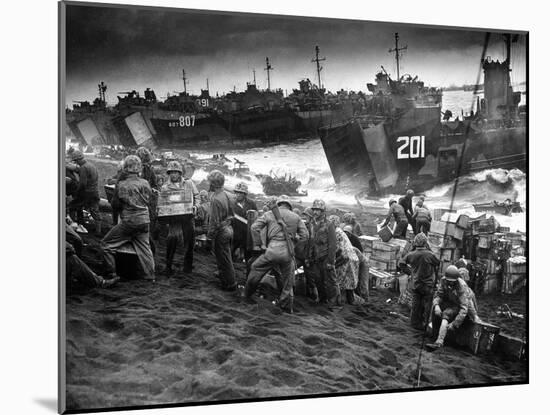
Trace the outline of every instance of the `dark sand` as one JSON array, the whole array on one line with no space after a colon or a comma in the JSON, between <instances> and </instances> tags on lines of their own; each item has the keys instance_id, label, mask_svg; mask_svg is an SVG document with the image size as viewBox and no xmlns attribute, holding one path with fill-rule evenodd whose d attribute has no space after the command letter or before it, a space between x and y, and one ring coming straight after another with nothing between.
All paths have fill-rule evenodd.
<instances>
[{"instance_id":1,"label":"dark sand","mask_svg":"<svg viewBox=\"0 0 550 415\"><path fill-rule=\"evenodd\" d=\"M181 271L171 278L159 277L156 283L141 281L124 281L110 290L96 289L85 293L73 294L67 298L67 409L86 409L119 406L193 402L311 394L402 389L416 387L416 366L423 335L409 327L406 309L397 304L397 294L385 290L373 291L367 306L346 306L342 312L330 313L325 307L312 304L303 297L298 297L294 315L283 314L267 300L259 299L256 305L244 303L237 294L222 292L217 287L214 258L208 252L196 252L193 274L184 275ZM429 387L526 381L526 362L513 362L490 356L476 356L451 346L434 353L423 352L420 387ZM480 297L481 317L493 323L507 323L504 330L521 337L525 329L524 319L509 320L495 314L496 306L506 301L515 312L525 313L525 297L498 297ZM98 273L102 271L97 237L86 235L85 259ZM164 238L161 237L156 257L159 270L164 266ZM244 264L236 264L239 280L244 283ZM175 266L182 267L182 256L178 251ZM104 222L111 223L107 214Z\"/></svg>"}]
</instances>

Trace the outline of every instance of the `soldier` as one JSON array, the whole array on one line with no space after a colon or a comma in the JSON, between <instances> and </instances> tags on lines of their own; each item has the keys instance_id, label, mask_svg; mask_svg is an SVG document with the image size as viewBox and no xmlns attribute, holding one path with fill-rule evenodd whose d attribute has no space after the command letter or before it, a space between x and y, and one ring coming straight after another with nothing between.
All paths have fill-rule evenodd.
<instances>
[{"instance_id":1,"label":"soldier","mask_svg":"<svg viewBox=\"0 0 550 415\"><path fill-rule=\"evenodd\" d=\"M477 315L477 307L474 293L470 289L465 281L460 277L460 273L456 266L449 265L445 271L445 276L440 281L433 299L433 308L432 319L433 329L432 333L437 336L436 342L425 345L430 349L437 349L443 346L447 333L459 328L467 317L474 322L481 321Z\"/></svg>"},{"instance_id":2,"label":"soldier","mask_svg":"<svg viewBox=\"0 0 550 415\"><path fill-rule=\"evenodd\" d=\"M168 217L169 231L167 241L165 275L173 275L172 266L178 243L183 241L184 251L184 266L183 270L186 274L192 272L193 266L193 251L195 240L194 215L197 210L198 196L198 192L197 188L191 179L186 179L183 175L183 170L181 164L176 161L171 161L167 167L168 180L162 187L161 192L183 191L183 201L189 205L191 213L172 216Z\"/></svg>"},{"instance_id":3,"label":"soldier","mask_svg":"<svg viewBox=\"0 0 550 415\"><path fill-rule=\"evenodd\" d=\"M154 256L156 249L153 239L157 239L158 235L157 226L157 215L158 193L160 186L156 175L151 164L153 158L151 152L145 147L139 147L136 152L136 155L141 159L142 167L141 178L145 179L149 184L152 191L152 195L149 206L150 226L150 245Z\"/></svg>"},{"instance_id":4,"label":"soldier","mask_svg":"<svg viewBox=\"0 0 550 415\"><path fill-rule=\"evenodd\" d=\"M294 273L295 269L294 248L294 242L301 240L306 240L309 234L299 215L291 211L292 206L287 196L282 195L275 203L279 208L280 219L277 212L270 210L256 220L251 228L255 247L258 252L261 248L262 243L260 234L263 229L267 230L267 250L253 262L247 280L245 293L248 298L252 296L264 275L273 268L277 268L280 273L280 277L278 283L280 294L277 302L282 309L292 313L294 296Z\"/></svg>"},{"instance_id":5,"label":"soldier","mask_svg":"<svg viewBox=\"0 0 550 415\"><path fill-rule=\"evenodd\" d=\"M348 225L352 226L352 231L351 233L358 237L362 235L362 231L361 226L357 221L356 215L352 212L349 212L344 214L342 219L343 223L343 226Z\"/></svg>"},{"instance_id":6,"label":"soldier","mask_svg":"<svg viewBox=\"0 0 550 415\"><path fill-rule=\"evenodd\" d=\"M115 256L117 249L129 242L132 244L145 274L145 279L155 281L155 264L149 241L149 227L150 219L148 209L151 196L151 188L147 181L139 177L142 170L141 161L137 156L131 155L124 158L124 170L128 177L119 183L113 199L113 208L120 210L120 222L116 225L106 234L101 243L103 249L104 261L112 277L116 277L116 269Z\"/></svg>"},{"instance_id":7,"label":"soldier","mask_svg":"<svg viewBox=\"0 0 550 415\"><path fill-rule=\"evenodd\" d=\"M430 229L432 219L430 211L423 205L423 199L420 199L417 203L414 214L413 215L413 219L415 223L415 235L421 232L427 235Z\"/></svg>"},{"instance_id":8,"label":"soldier","mask_svg":"<svg viewBox=\"0 0 550 415\"><path fill-rule=\"evenodd\" d=\"M238 250L244 251L244 257L247 262L251 257L250 247L247 247L248 231L248 225L241 220L247 218L247 212L250 210L258 210L255 202L248 198L248 187L244 182L240 182L235 186L234 191L235 195L234 214L239 216L233 223L234 234L233 243L233 251Z\"/></svg>"},{"instance_id":9,"label":"soldier","mask_svg":"<svg viewBox=\"0 0 550 415\"><path fill-rule=\"evenodd\" d=\"M415 236L413 243L413 250L402 259L402 263L410 265L412 269L413 286L412 293L413 294L410 318L411 326L416 329L421 330L425 330L428 320L430 311L436 272L439 266L439 259L433 254L429 248L426 236L422 233Z\"/></svg>"},{"instance_id":10,"label":"soldier","mask_svg":"<svg viewBox=\"0 0 550 415\"><path fill-rule=\"evenodd\" d=\"M326 206L323 200L318 199L313 202L312 209L313 216L310 231L310 273L311 277L308 283L318 295L316 300L327 301L329 310L334 310L341 309L340 291L336 277L335 269L336 243L336 236L334 224L329 221L326 216Z\"/></svg>"},{"instance_id":11,"label":"soldier","mask_svg":"<svg viewBox=\"0 0 550 415\"><path fill-rule=\"evenodd\" d=\"M87 209L94 220L96 229L95 230L97 235L101 235L101 218L99 212L99 202L98 175L97 168L90 162L85 159L83 153L79 150L75 150L70 153L71 160L78 166L77 170L79 178L78 186L75 192L75 196L69 205L69 210L72 214L74 220L81 225L84 223L83 209Z\"/></svg>"},{"instance_id":12,"label":"soldier","mask_svg":"<svg viewBox=\"0 0 550 415\"><path fill-rule=\"evenodd\" d=\"M66 282L69 289L79 287L94 288L98 287L103 288L109 288L116 284L119 280L119 277L114 277L110 279L106 279L92 271L78 256L75 249L71 243L66 242Z\"/></svg>"},{"instance_id":13,"label":"soldier","mask_svg":"<svg viewBox=\"0 0 550 415\"><path fill-rule=\"evenodd\" d=\"M398 203L403 207L408 223L410 223L413 230L414 231L416 227L415 222L413 218L414 213L413 208L413 203L412 199L414 195L414 191L411 189L406 190L406 195L400 198Z\"/></svg>"},{"instance_id":14,"label":"soldier","mask_svg":"<svg viewBox=\"0 0 550 415\"><path fill-rule=\"evenodd\" d=\"M395 221L396 225L393 233L393 237L405 239L406 235L407 228L409 223L403 207L399 204L392 198L389 202L390 209L387 216L385 220L381 226L382 228L388 224L393 217Z\"/></svg>"},{"instance_id":15,"label":"soldier","mask_svg":"<svg viewBox=\"0 0 550 415\"><path fill-rule=\"evenodd\" d=\"M218 269L218 277L221 282L221 289L228 291L235 291L237 286L232 258L232 250L233 230L232 226L233 212L232 204L229 196L223 187L225 180L224 175L218 170L213 170L208 174L207 179L213 192L211 199L211 209L207 237L213 240L213 247Z\"/></svg>"}]
</instances>

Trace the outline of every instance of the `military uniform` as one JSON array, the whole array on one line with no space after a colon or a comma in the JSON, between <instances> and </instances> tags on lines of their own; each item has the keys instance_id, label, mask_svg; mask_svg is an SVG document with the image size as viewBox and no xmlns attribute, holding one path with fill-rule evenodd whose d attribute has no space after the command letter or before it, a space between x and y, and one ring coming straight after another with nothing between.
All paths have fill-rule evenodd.
<instances>
[{"instance_id":1,"label":"military uniform","mask_svg":"<svg viewBox=\"0 0 550 415\"><path fill-rule=\"evenodd\" d=\"M405 213L405 211L401 205L397 203L393 203L390 207L388 214L382 226L383 227L387 225L393 217L396 223L395 228L393 232L394 237L402 238L406 238L406 233L409 222Z\"/></svg>"},{"instance_id":2,"label":"military uniform","mask_svg":"<svg viewBox=\"0 0 550 415\"><path fill-rule=\"evenodd\" d=\"M278 284L280 292L279 299L279 305L283 308L292 308L294 293L293 289L294 285L294 248L293 243L290 252L283 228L279 223L272 210L257 219L251 227L252 235L255 246L261 246L261 238L260 234L263 229L267 229L267 237L268 245L265 253L261 255L253 262L247 279L246 288L246 294L249 298L256 290L258 285L265 274L273 268L277 268L280 273ZM285 225L288 237L294 240L306 240L308 236L308 232L305 225L299 216L282 205L280 211L281 218Z\"/></svg>"},{"instance_id":3,"label":"military uniform","mask_svg":"<svg viewBox=\"0 0 550 415\"><path fill-rule=\"evenodd\" d=\"M117 193L113 199L116 208L120 208L121 222L116 225L106 234L101 243L104 254L104 260L110 273L116 274L115 256L117 249L129 242L133 245L147 279L155 280L155 269L154 260L149 241L149 226L150 220L148 208L151 196L151 189L148 182L135 174L131 174L125 180L118 183ZM127 156L137 158L136 163L140 163L136 156Z\"/></svg>"}]
</instances>

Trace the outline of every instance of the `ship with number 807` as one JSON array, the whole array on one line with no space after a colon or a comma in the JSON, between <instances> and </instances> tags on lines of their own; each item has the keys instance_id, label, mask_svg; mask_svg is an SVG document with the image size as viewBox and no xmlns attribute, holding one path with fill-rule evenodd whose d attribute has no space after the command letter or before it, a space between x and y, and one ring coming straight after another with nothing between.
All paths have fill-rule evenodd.
<instances>
[{"instance_id":1,"label":"ship with number 807","mask_svg":"<svg viewBox=\"0 0 550 415\"><path fill-rule=\"evenodd\" d=\"M441 112L442 90L425 87L423 82L407 74L399 76L399 52L404 49L399 47L399 36L395 32L395 48L389 51L395 54L397 65L397 79L393 80L384 69L376 75L376 84L368 84L368 89L373 95L369 97L366 110L342 123L319 128L319 135L335 182L344 188L369 195L396 194L411 188L418 192L467 174L491 168L516 169L526 171L527 163L526 106L520 106L521 92L514 92L510 80L510 49L516 37L509 34L504 35L507 56L503 62L493 61L490 57L482 56L484 99L478 97L469 114L453 119L451 112Z\"/></svg>"}]
</instances>

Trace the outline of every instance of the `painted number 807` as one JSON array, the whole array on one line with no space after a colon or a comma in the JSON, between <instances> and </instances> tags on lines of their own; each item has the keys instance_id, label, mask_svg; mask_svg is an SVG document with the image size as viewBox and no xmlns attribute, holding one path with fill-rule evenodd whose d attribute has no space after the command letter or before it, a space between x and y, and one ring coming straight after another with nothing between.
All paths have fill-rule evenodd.
<instances>
[{"instance_id":1,"label":"painted number 807","mask_svg":"<svg viewBox=\"0 0 550 415\"><path fill-rule=\"evenodd\" d=\"M397 138L397 143L402 143L397 150L397 159L421 158L425 158L425 136L403 136Z\"/></svg>"}]
</instances>

